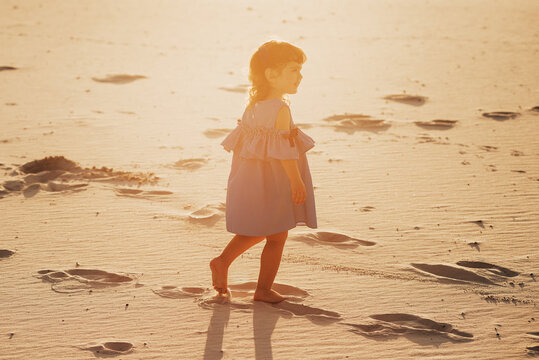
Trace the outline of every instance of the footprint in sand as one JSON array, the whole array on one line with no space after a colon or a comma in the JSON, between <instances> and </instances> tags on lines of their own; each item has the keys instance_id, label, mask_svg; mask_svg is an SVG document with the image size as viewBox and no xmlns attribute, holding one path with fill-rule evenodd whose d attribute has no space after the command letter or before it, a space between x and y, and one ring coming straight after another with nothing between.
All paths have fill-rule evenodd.
<instances>
[{"instance_id":1,"label":"footprint in sand","mask_svg":"<svg viewBox=\"0 0 539 360\"><path fill-rule=\"evenodd\" d=\"M393 94L385 96L382 98L384 99L397 102L406 104L408 105L419 106L423 105L427 100L428 98L424 96L417 95L399 94Z\"/></svg>"},{"instance_id":2,"label":"footprint in sand","mask_svg":"<svg viewBox=\"0 0 539 360\"><path fill-rule=\"evenodd\" d=\"M352 327L351 332L367 337L376 337L389 338L402 336L409 337L411 341L415 341L410 336L427 337L431 342L433 336L437 336L443 339L455 342L466 341L472 341L473 334L455 329L451 324L437 322L433 320L410 314L400 313L390 313L388 314L377 314L369 316L376 322L365 324L341 323L344 325Z\"/></svg>"},{"instance_id":3,"label":"footprint in sand","mask_svg":"<svg viewBox=\"0 0 539 360\"><path fill-rule=\"evenodd\" d=\"M203 158L192 158L190 159L186 159L180 160L173 164L172 167L173 168L181 170L186 170L193 171L198 169L207 164L208 160Z\"/></svg>"},{"instance_id":4,"label":"footprint in sand","mask_svg":"<svg viewBox=\"0 0 539 360\"><path fill-rule=\"evenodd\" d=\"M271 304L271 306L280 310L285 311L295 316L305 317L311 321L316 324L325 325L331 323L337 322L341 320L341 314L336 312L314 307L309 306L302 304L296 304L286 300L279 303Z\"/></svg>"},{"instance_id":5,"label":"footprint in sand","mask_svg":"<svg viewBox=\"0 0 539 360\"><path fill-rule=\"evenodd\" d=\"M2 259L10 257L13 255L14 255L15 252L7 249L0 249L0 259Z\"/></svg>"},{"instance_id":6,"label":"footprint in sand","mask_svg":"<svg viewBox=\"0 0 539 360\"><path fill-rule=\"evenodd\" d=\"M439 282L474 283L488 285L498 285L487 278L468 270L448 265L440 264L430 264L412 263L411 265L415 268L422 271L420 273L424 275L427 274L435 275Z\"/></svg>"},{"instance_id":7,"label":"footprint in sand","mask_svg":"<svg viewBox=\"0 0 539 360\"><path fill-rule=\"evenodd\" d=\"M221 202L219 203L209 204L193 212L188 215L188 220L191 222L208 226L212 226L224 217L225 207L226 207L225 203Z\"/></svg>"},{"instance_id":8,"label":"footprint in sand","mask_svg":"<svg viewBox=\"0 0 539 360\"><path fill-rule=\"evenodd\" d=\"M152 200L158 197L167 196L173 194L173 192L165 190L147 190L149 191L139 189L125 188L116 188L115 191L117 196L144 199Z\"/></svg>"},{"instance_id":9,"label":"footprint in sand","mask_svg":"<svg viewBox=\"0 0 539 360\"><path fill-rule=\"evenodd\" d=\"M507 277L514 277L520 274L520 272L514 271L507 268L492 264L484 262L478 261L458 261L456 264L460 266L471 268L484 269L496 275Z\"/></svg>"},{"instance_id":10,"label":"footprint in sand","mask_svg":"<svg viewBox=\"0 0 539 360\"><path fill-rule=\"evenodd\" d=\"M53 180L57 179L57 178L67 172L65 171L67 170L63 170L57 169L59 170L46 170L35 173L32 173L24 177L24 182L27 184L42 183L46 183ZM26 169L27 170L22 172L31 172Z\"/></svg>"},{"instance_id":11,"label":"footprint in sand","mask_svg":"<svg viewBox=\"0 0 539 360\"><path fill-rule=\"evenodd\" d=\"M23 190L23 194L25 198L30 198L36 195L41 189L41 185L39 184L33 184L27 187Z\"/></svg>"},{"instance_id":12,"label":"footprint in sand","mask_svg":"<svg viewBox=\"0 0 539 360\"><path fill-rule=\"evenodd\" d=\"M161 289L153 290L155 294L164 298L180 299L191 298L195 298L198 305L202 308L211 310L218 306L225 305L237 310L244 311L253 311L255 306L262 304L279 310L283 316L289 317L294 316L302 316L317 324L325 324L338 321L342 318L339 313L297 303L303 301L309 294L307 291L291 285L276 283L273 284L272 288L288 299L276 304L268 304L254 301L253 296L257 286L257 282L249 282L234 284L229 284L229 292L225 295L214 295L215 291L211 289L199 287L190 287L162 286Z\"/></svg>"},{"instance_id":13,"label":"footprint in sand","mask_svg":"<svg viewBox=\"0 0 539 360\"><path fill-rule=\"evenodd\" d=\"M372 206L363 206L365 207L361 207L360 210L362 212L369 212L375 210L376 208Z\"/></svg>"},{"instance_id":14,"label":"footprint in sand","mask_svg":"<svg viewBox=\"0 0 539 360\"><path fill-rule=\"evenodd\" d=\"M446 130L451 129L459 122L456 120L452 120L434 119L436 120L426 121L418 121L414 122L414 124L422 128L428 129L441 130Z\"/></svg>"},{"instance_id":15,"label":"footprint in sand","mask_svg":"<svg viewBox=\"0 0 539 360\"><path fill-rule=\"evenodd\" d=\"M422 135L416 137L417 141L418 140L417 144L426 143L431 143L443 145L449 145L450 143L446 141L441 137L433 137L427 134L420 134ZM447 140L447 136L445 139Z\"/></svg>"},{"instance_id":16,"label":"footprint in sand","mask_svg":"<svg viewBox=\"0 0 539 360\"><path fill-rule=\"evenodd\" d=\"M248 90L250 85L248 84L240 84L236 86L227 86L219 87L220 90L231 92L240 93L247 93Z\"/></svg>"},{"instance_id":17,"label":"footprint in sand","mask_svg":"<svg viewBox=\"0 0 539 360\"><path fill-rule=\"evenodd\" d=\"M215 292L207 288L195 287L182 287L180 288L176 286L162 286L162 289L152 290L156 295L166 298L180 299L187 298L199 297Z\"/></svg>"},{"instance_id":18,"label":"footprint in sand","mask_svg":"<svg viewBox=\"0 0 539 360\"><path fill-rule=\"evenodd\" d=\"M473 221L468 221L465 223L471 223L475 224L484 229L485 227L485 225L483 221L481 220L477 220Z\"/></svg>"},{"instance_id":19,"label":"footprint in sand","mask_svg":"<svg viewBox=\"0 0 539 360\"><path fill-rule=\"evenodd\" d=\"M211 138L219 138L224 136L228 134L232 131L232 129L218 128L214 129L209 129L203 132L205 133L203 133L206 137Z\"/></svg>"},{"instance_id":20,"label":"footprint in sand","mask_svg":"<svg viewBox=\"0 0 539 360\"><path fill-rule=\"evenodd\" d=\"M480 243L478 242L468 242L470 243L466 244L472 248L477 249L475 250L480 251Z\"/></svg>"},{"instance_id":21,"label":"footprint in sand","mask_svg":"<svg viewBox=\"0 0 539 360\"><path fill-rule=\"evenodd\" d=\"M486 145L482 145L484 146L478 146L478 148L484 150L488 152L494 152L498 150L498 147L494 146Z\"/></svg>"},{"instance_id":22,"label":"footprint in sand","mask_svg":"<svg viewBox=\"0 0 539 360\"><path fill-rule=\"evenodd\" d=\"M16 67L8 66L0 66L0 71L14 70L18 69Z\"/></svg>"},{"instance_id":23,"label":"footprint in sand","mask_svg":"<svg viewBox=\"0 0 539 360\"><path fill-rule=\"evenodd\" d=\"M106 271L93 269L77 269L79 268L62 271L50 270L40 270L34 276L45 281L52 283L51 287L54 291L62 293L70 293L101 288L126 284L130 283L137 278L136 276L131 274L127 275L112 273Z\"/></svg>"},{"instance_id":24,"label":"footprint in sand","mask_svg":"<svg viewBox=\"0 0 539 360\"><path fill-rule=\"evenodd\" d=\"M3 187L8 191L21 191L24 187L25 184L24 181L20 180L10 180L3 183Z\"/></svg>"},{"instance_id":25,"label":"footprint in sand","mask_svg":"<svg viewBox=\"0 0 539 360\"><path fill-rule=\"evenodd\" d=\"M146 79L147 77L146 76L138 75L119 74L116 74L112 75L107 75L106 77L102 78L92 77L92 80L103 83L124 84L130 83L137 80L142 79Z\"/></svg>"},{"instance_id":26,"label":"footprint in sand","mask_svg":"<svg viewBox=\"0 0 539 360\"><path fill-rule=\"evenodd\" d=\"M516 118L516 117L520 116L520 113L505 111L497 111L493 112L487 112L482 114L483 117L489 118L500 121L503 121Z\"/></svg>"},{"instance_id":27,"label":"footprint in sand","mask_svg":"<svg viewBox=\"0 0 539 360\"><path fill-rule=\"evenodd\" d=\"M276 291L282 295L288 297L289 301L293 301L298 302L302 301L309 296L308 292L304 290L294 286L285 284L273 283L272 289ZM253 297L255 291L257 286L257 282L252 281L248 282L236 284L229 284L228 287L230 290L233 297Z\"/></svg>"},{"instance_id":28,"label":"footprint in sand","mask_svg":"<svg viewBox=\"0 0 539 360\"><path fill-rule=\"evenodd\" d=\"M331 124L327 126L333 127L336 132L344 132L350 135L358 131L378 132L387 130L391 125L380 119L372 119L369 115L357 114L346 114L335 115L322 119Z\"/></svg>"},{"instance_id":29,"label":"footprint in sand","mask_svg":"<svg viewBox=\"0 0 539 360\"><path fill-rule=\"evenodd\" d=\"M106 341L102 342L96 342L85 345L78 347L82 350L92 351L96 357L111 356L120 355L124 355L128 354L133 351L134 347L132 343L127 342L115 341Z\"/></svg>"},{"instance_id":30,"label":"footprint in sand","mask_svg":"<svg viewBox=\"0 0 539 360\"><path fill-rule=\"evenodd\" d=\"M310 232L300 233L294 234L289 237L290 240L299 241L306 243L312 246L320 244L333 246L337 248L346 249L356 248L360 245L365 246L372 246L377 244L371 241L363 240L351 237L345 234L338 233L334 232L316 231L317 232Z\"/></svg>"},{"instance_id":31,"label":"footprint in sand","mask_svg":"<svg viewBox=\"0 0 539 360\"><path fill-rule=\"evenodd\" d=\"M290 285L274 283L272 288L288 299L279 303L273 304L264 304L279 310L285 317L296 316L304 317L317 324L327 324L341 320L341 315L336 312L310 306L299 303L309 296L308 292L297 287ZM258 305L259 302L252 300L257 284L256 282L244 282L246 283L234 284L229 284L229 296L218 296L207 298L201 298L198 303L202 308L211 309L217 304L227 304L234 308L244 310L248 310L252 311L254 306ZM235 298L247 298L247 300L240 301L236 301Z\"/></svg>"}]
</instances>

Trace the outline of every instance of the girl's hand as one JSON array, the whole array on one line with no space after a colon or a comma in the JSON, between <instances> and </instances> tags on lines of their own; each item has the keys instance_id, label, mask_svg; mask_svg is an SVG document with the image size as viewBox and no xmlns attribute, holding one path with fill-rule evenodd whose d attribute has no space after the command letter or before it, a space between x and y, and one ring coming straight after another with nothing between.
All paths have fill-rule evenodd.
<instances>
[{"instance_id":1,"label":"girl's hand","mask_svg":"<svg viewBox=\"0 0 539 360\"><path fill-rule=\"evenodd\" d=\"M305 202L306 196L306 189L304 184L301 178L295 180L290 182L292 200L294 204L300 204L304 202Z\"/></svg>"}]
</instances>

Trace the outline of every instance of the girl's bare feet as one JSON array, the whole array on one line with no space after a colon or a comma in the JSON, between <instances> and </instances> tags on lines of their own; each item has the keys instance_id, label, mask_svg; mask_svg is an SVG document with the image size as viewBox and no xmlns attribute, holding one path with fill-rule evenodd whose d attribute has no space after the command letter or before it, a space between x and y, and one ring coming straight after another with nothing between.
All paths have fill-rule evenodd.
<instances>
[{"instance_id":1,"label":"girl's bare feet","mask_svg":"<svg viewBox=\"0 0 539 360\"><path fill-rule=\"evenodd\" d=\"M281 296L280 294L273 290L272 289L268 290L261 289L257 288L253 297L255 301L262 301L272 303L277 303L287 299L286 298L286 297Z\"/></svg>"},{"instance_id":2,"label":"girl's bare feet","mask_svg":"<svg viewBox=\"0 0 539 360\"><path fill-rule=\"evenodd\" d=\"M227 282L228 268L225 263L220 257L216 257L210 261L210 266L212 273L212 280L214 289L221 294L226 294L228 290L227 286Z\"/></svg>"}]
</instances>

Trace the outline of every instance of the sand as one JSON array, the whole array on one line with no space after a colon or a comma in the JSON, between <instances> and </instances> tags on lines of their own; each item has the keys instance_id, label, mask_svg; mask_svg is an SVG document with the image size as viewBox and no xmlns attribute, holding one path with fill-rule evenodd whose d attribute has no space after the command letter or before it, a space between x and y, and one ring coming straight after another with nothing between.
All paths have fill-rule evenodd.
<instances>
[{"instance_id":1,"label":"sand","mask_svg":"<svg viewBox=\"0 0 539 360\"><path fill-rule=\"evenodd\" d=\"M0 251L0 359L90 359L98 357L149 359L526 359L539 355L538 273L539 193L539 48L538 3L534 1L317 1L314 7L310 2L124 1L7 1L0 3ZM218 144L241 116L246 99L248 59L259 44L275 37L301 46L308 56L298 94L291 96L294 121L317 142L308 155L314 183L319 229L301 227L291 230L274 288L290 300L274 305L253 301L262 243L245 252L229 269L230 298L215 297L208 263L230 240L224 223L226 184L231 158Z\"/></svg>"}]
</instances>

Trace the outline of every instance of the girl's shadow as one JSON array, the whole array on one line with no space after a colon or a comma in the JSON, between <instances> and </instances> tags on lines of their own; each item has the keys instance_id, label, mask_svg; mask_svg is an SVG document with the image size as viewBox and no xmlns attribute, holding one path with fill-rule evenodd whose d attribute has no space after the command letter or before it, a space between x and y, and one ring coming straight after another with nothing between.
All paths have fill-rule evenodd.
<instances>
[{"instance_id":1,"label":"girl's shadow","mask_svg":"<svg viewBox=\"0 0 539 360\"><path fill-rule=\"evenodd\" d=\"M254 301L250 307L253 312L253 328L255 347L255 359L273 359L272 352L271 337L277 322L280 317L292 317L292 314L281 310L263 302ZM207 337L204 355L205 360L223 359L224 351L222 351L224 331L228 324L230 313L232 308L236 308L236 304L232 303L226 304L214 304L213 308L213 312L207 332Z\"/></svg>"}]
</instances>

